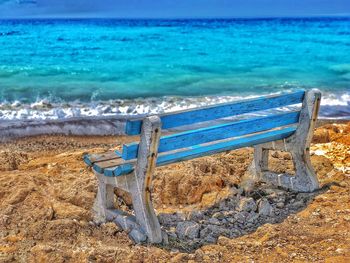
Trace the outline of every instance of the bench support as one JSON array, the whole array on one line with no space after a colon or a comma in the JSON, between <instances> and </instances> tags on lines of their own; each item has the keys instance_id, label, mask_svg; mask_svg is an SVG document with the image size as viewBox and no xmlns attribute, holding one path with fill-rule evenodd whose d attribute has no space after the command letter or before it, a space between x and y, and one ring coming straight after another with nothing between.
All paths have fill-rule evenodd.
<instances>
[{"instance_id":1,"label":"bench support","mask_svg":"<svg viewBox=\"0 0 350 263\"><path fill-rule=\"evenodd\" d=\"M260 180L295 191L302 192L312 192L319 188L318 180L310 161L310 146L320 105L321 93L316 90L306 91L304 98L300 115L299 122L296 132L291 136L283 140L261 144L254 147L254 160L250 170L253 175L255 180ZM274 173L268 170L268 151L270 150L288 151L291 153L295 170L295 176Z\"/></svg>"},{"instance_id":2,"label":"bench support","mask_svg":"<svg viewBox=\"0 0 350 263\"><path fill-rule=\"evenodd\" d=\"M115 221L124 229L130 232L135 229L140 232L144 232L148 238L148 241L152 243L162 243L162 235L160 225L157 217L152 206L151 197L152 178L156 165L160 135L161 135L161 123L159 117L152 116L145 119L143 122L141 137L138 152L138 157L135 169L132 173L123 176L115 177L108 177L94 171L98 180L98 190L93 210L94 210L95 220L97 222ZM128 215L114 208L114 187L120 188L130 193L132 198L135 217Z\"/></svg>"},{"instance_id":3,"label":"bench support","mask_svg":"<svg viewBox=\"0 0 350 263\"><path fill-rule=\"evenodd\" d=\"M131 189L131 193L132 197L135 214L137 221L142 227L147 234L149 242L154 243L162 243L162 238L160 225L153 208L151 197L152 178L156 165L160 135L161 135L161 122L159 117L155 116L152 116L147 118L143 121L140 144L139 144L137 164L135 170L135 183Z\"/></svg>"}]
</instances>

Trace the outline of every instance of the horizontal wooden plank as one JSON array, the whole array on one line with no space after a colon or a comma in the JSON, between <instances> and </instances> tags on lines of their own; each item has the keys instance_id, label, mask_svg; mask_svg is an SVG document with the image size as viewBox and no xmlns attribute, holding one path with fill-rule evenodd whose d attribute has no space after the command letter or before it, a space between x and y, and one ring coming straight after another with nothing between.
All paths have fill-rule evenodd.
<instances>
[{"instance_id":1,"label":"horizontal wooden plank","mask_svg":"<svg viewBox=\"0 0 350 263\"><path fill-rule=\"evenodd\" d=\"M119 158L123 155L118 151L117 150L113 151L110 151L105 153L97 154L84 155L83 159L86 164L90 166L97 162L105 161L117 158Z\"/></svg>"},{"instance_id":2,"label":"horizontal wooden plank","mask_svg":"<svg viewBox=\"0 0 350 263\"><path fill-rule=\"evenodd\" d=\"M93 168L96 172L101 173L103 173L105 168L109 168L112 167L117 166L124 163L124 160L122 158L116 157L115 159L107 160L108 161L97 162L93 164Z\"/></svg>"},{"instance_id":3,"label":"horizontal wooden plank","mask_svg":"<svg viewBox=\"0 0 350 263\"><path fill-rule=\"evenodd\" d=\"M157 166L160 166L182 161L201 157L217 153L241 148L278 140L286 138L292 135L296 131L296 127L288 127L279 130L275 130L257 134L239 138L217 142L205 145L200 145L189 147L189 148L166 153L160 154L157 160ZM126 165L122 165L117 167L113 167L108 169L108 176L120 176L129 173L133 171L133 166L136 162L136 159L134 159L129 161Z\"/></svg>"},{"instance_id":4,"label":"horizontal wooden plank","mask_svg":"<svg viewBox=\"0 0 350 263\"><path fill-rule=\"evenodd\" d=\"M115 167L109 168L104 169L104 175L107 176L111 177L114 176L119 176L123 175L128 174L134 170L134 165L136 162L136 160L133 161L135 162L126 163Z\"/></svg>"},{"instance_id":5,"label":"horizontal wooden plank","mask_svg":"<svg viewBox=\"0 0 350 263\"><path fill-rule=\"evenodd\" d=\"M162 123L162 129L168 129L186 125L228 117L235 116L247 113L270 109L290 105L301 103L306 92L302 90L296 92L270 96L263 96L258 98L250 99L227 103L192 109L183 111L179 111L161 115L160 116ZM125 133L129 135L136 135L141 133L142 119L138 119L136 120L128 120L126 124Z\"/></svg>"},{"instance_id":6,"label":"horizontal wooden plank","mask_svg":"<svg viewBox=\"0 0 350 263\"><path fill-rule=\"evenodd\" d=\"M300 111L294 111L280 114L274 114L262 117L248 119L240 121L198 129L161 137L158 152L160 153L179 149L210 142L254 133L264 131L283 126L298 123ZM139 143L131 143L123 145L122 159L127 160L138 158L137 157Z\"/></svg>"},{"instance_id":7,"label":"horizontal wooden plank","mask_svg":"<svg viewBox=\"0 0 350 263\"><path fill-rule=\"evenodd\" d=\"M294 127L288 127L280 130L276 130L245 137L212 144L208 145L191 147L187 150L183 151L179 151L175 153L167 154L159 157L157 161L157 166L159 166L181 161L187 160L191 159L205 156L217 153L251 146L282 139L286 138L293 134L297 129Z\"/></svg>"}]
</instances>

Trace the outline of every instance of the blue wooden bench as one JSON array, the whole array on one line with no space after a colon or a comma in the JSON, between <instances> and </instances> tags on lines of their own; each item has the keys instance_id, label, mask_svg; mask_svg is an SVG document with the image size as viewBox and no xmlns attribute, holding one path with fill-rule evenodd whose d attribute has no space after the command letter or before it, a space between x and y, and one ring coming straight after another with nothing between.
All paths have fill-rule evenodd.
<instances>
[{"instance_id":1,"label":"blue wooden bench","mask_svg":"<svg viewBox=\"0 0 350 263\"><path fill-rule=\"evenodd\" d=\"M134 240L143 241L147 238L150 243L160 243L162 239L161 228L151 203L152 176L156 167L217 153L254 145L254 160L251 168L252 176L259 180L296 191L308 192L313 191L319 187L318 181L310 162L309 148L320 103L321 95L317 90L306 91L299 91L271 96L267 96L230 103L216 105L127 121L125 131L129 135L140 135L140 141L123 145L122 152L114 151L101 154L93 154L84 156L84 162L94 170L98 180L98 191L94 207L96 219L100 221L106 221L113 220L126 230ZM295 175L277 174L268 170L268 153L271 149L287 151L291 152L295 169ZM120 188L130 193L132 197L135 216L128 215L114 208L114 187ZM170 135L162 136L162 130L197 124L204 123L201 128L197 128L183 132L178 132ZM231 121L226 118L259 111L271 112L266 115L258 117L249 117L242 120ZM296 110L282 111L278 113L269 110L297 104L302 105ZM213 120L226 119L226 123L213 125Z\"/></svg>"}]
</instances>

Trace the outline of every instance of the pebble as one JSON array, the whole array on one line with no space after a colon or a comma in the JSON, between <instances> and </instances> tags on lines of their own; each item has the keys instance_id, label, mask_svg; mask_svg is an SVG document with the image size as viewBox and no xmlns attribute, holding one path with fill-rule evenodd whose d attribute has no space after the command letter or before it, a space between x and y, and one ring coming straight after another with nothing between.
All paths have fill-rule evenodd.
<instances>
[{"instance_id":1,"label":"pebble","mask_svg":"<svg viewBox=\"0 0 350 263\"><path fill-rule=\"evenodd\" d=\"M258 206L258 211L260 215L265 216L270 216L272 213L273 208L272 207L267 199L261 199Z\"/></svg>"},{"instance_id":2,"label":"pebble","mask_svg":"<svg viewBox=\"0 0 350 263\"><path fill-rule=\"evenodd\" d=\"M284 206L284 202L278 202L276 205L277 208L283 208Z\"/></svg>"},{"instance_id":3,"label":"pebble","mask_svg":"<svg viewBox=\"0 0 350 263\"><path fill-rule=\"evenodd\" d=\"M189 219L195 221L199 221L203 219L204 217L204 213L201 211L192 211L189 215Z\"/></svg>"},{"instance_id":4,"label":"pebble","mask_svg":"<svg viewBox=\"0 0 350 263\"><path fill-rule=\"evenodd\" d=\"M129 234L130 238L136 243L141 243L146 241L147 240L147 236L144 233L137 229L133 229Z\"/></svg>"},{"instance_id":5,"label":"pebble","mask_svg":"<svg viewBox=\"0 0 350 263\"><path fill-rule=\"evenodd\" d=\"M214 225L219 225L222 223L216 218L211 218L207 221L211 224Z\"/></svg>"},{"instance_id":6,"label":"pebble","mask_svg":"<svg viewBox=\"0 0 350 263\"><path fill-rule=\"evenodd\" d=\"M176 227L176 233L179 238L184 239L188 238L191 239L197 238L199 234L200 226L198 223L191 221L185 221L183 222L179 222Z\"/></svg>"},{"instance_id":7,"label":"pebble","mask_svg":"<svg viewBox=\"0 0 350 263\"><path fill-rule=\"evenodd\" d=\"M245 211L249 212L252 211L256 211L257 207L257 206L253 198L242 198L240 201L238 208L238 211Z\"/></svg>"},{"instance_id":8,"label":"pebble","mask_svg":"<svg viewBox=\"0 0 350 263\"><path fill-rule=\"evenodd\" d=\"M176 226L178 222L184 221L185 219L185 215L181 213L168 214L164 214L162 213L158 215L158 219L161 225L169 227L174 226Z\"/></svg>"},{"instance_id":9,"label":"pebble","mask_svg":"<svg viewBox=\"0 0 350 263\"><path fill-rule=\"evenodd\" d=\"M259 195L249 196L249 192L246 196L231 196L212 207L203 211L191 211L186 218L184 214L178 213L167 215L162 213L158 216L163 229L167 232L169 237L172 241L176 240L176 242L171 242L172 246L179 243L179 248L186 246L190 249L194 249L208 243L216 243L219 236L225 236L231 238L235 238L254 231L260 226L267 223L277 223L288 217L291 212L299 209L304 206L313 195L307 194L297 194L278 189L270 188L265 188L259 189ZM296 219L292 223L298 223Z\"/></svg>"}]
</instances>

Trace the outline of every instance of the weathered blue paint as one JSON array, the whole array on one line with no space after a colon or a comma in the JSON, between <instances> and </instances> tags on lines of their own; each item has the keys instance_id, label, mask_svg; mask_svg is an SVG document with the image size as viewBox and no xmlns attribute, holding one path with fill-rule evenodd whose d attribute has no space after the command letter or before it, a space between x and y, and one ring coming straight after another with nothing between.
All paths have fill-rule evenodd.
<instances>
[{"instance_id":1,"label":"weathered blue paint","mask_svg":"<svg viewBox=\"0 0 350 263\"><path fill-rule=\"evenodd\" d=\"M280 95L259 97L259 98L252 99L222 104L183 111L175 112L168 114L160 115L162 123L162 129L168 129L186 125L228 117L263 110L301 103L304 97L305 91L299 91L291 93L285 93ZM136 135L141 133L142 119L137 120L129 120L126 124L125 133L129 135Z\"/></svg>"},{"instance_id":2,"label":"weathered blue paint","mask_svg":"<svg viewBox=\"0 0 350 263\"><path fill-rule=\"evenodd\" d=\"M188 131L161 137L158 152L160 153L179 149L210 142L254 133L264 131L278 127L297 123L299 119L300 111L290 112L279 114L275 114L267 116L243 120L226 124L218 125L200 129ZM130 143L123 146L122 158L125 160L129 160L137 158L139 143Z\"/></svg>"},{"instance_id":3,"label":"weathered blue paint","mask_svg":"<svg viewBox=\"0 0 350 263\"><path fill-rule=\"evenodd\" d=\"M102 174L104 173L104 169L97 164L94 164L93 167L94 170L99 173Z\"/></svg>"},{"instance_id":4,"label":"weathered blue paint","mask_svg":"<svg viewBox=\"0 0 350 263\"><path fill-rule=\"evenodd\" d=\"M122 164L122 165L112 168L108 168L104 169L104 175L107 176L111 177L116 176L124 175L129 173L133 171L134 169L133 165L131 164Z\"/></svg>"},{"instance_id":5,"label":"weathered blue paint","mask_svg":"<svg viewBox=\"0 0 350 263\"><path fill-rule=\"evenodd\" d=\"M272 141L278 140L286 138L290 136L296 131L296 127L288 127L278 130L270 131L241 138L211 144L207 145L198 145L186 148L182 151L178 151L159 155L157 162L157 166L165 165L177 162L191 159L205 156L225 151L237 149L244 147L247 147L267 142ZM133 171L133 165L130 163L106 169L104 174L107 176L119 176L127 174Z\"/></svg>"},{"instance_id":6,"label":"weathered blue paint","mask_svg":"<svg viewBox=\"0 0 350 263\"><path fill-rule=\"evenodd\" d=\"M84 161L88 166L92 166L92 162L90 161L89 156L87 153L86 155L84 155L83 159Z\"/></svg>"},{"instance_id":7,"label":"weathered blue paint","mask_svg":"<svg viewBox=\"0 0 350 263\"><path fill-rule=\"evenodd\" d=\"M244 147L247 147L267 142L272 141L283 139L288 137L296 131L296 127L289 127L279 130L271 131L259 134L236 139L226 141L203 146L199 145L192 147L188 150L167 154L159 157L157 163L158 166L164 165L172 163L191 159L205 156L225 151L237 149Z\"/></svg>"}]
</instances>

